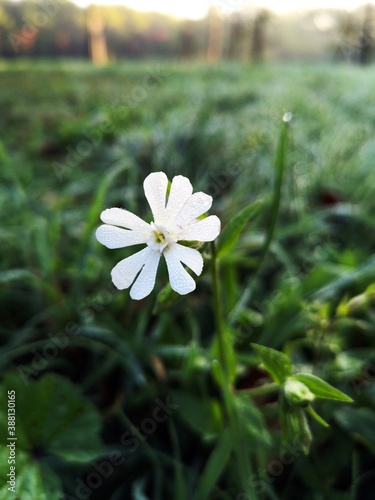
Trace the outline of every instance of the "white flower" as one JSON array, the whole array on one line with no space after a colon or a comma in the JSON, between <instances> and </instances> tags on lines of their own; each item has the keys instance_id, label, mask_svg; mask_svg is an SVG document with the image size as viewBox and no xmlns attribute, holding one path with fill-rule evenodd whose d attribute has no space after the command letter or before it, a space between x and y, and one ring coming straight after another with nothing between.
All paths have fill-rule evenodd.
<instances>
[{"instance_id":1,"label":"white flower","mask_svg":"<svg viewBox=\"0 0 375 500\"><path fill-rule=\"evenodd\" d=\"M204 242L213 241L220 232L220 219L213 215L199 221L198 217L205 213L212 206L212 197L202 192L193 193L192 185L186 177L180 175L173 177L167 201L168 178L163 171L149 174L143 183L145 194L152 211L154 222L147 223L129 211L118 208L105 209L101 214L101 220L105 223L96 230L96 237L99 242L111 249L146 243L145 248L119 262L112 270L111 274L114 285L119 289L129 288L134 283L129 294L133 299L140 300L150 294L154 287L157 270L161 254L165 256L171 288L182 295L192 292L196 287L195 281L181 264L187 265L197 276L201 274L203 267L203 259L198 250L180 244L179 241L195 241Z\"/></svg>"}]
</instances>

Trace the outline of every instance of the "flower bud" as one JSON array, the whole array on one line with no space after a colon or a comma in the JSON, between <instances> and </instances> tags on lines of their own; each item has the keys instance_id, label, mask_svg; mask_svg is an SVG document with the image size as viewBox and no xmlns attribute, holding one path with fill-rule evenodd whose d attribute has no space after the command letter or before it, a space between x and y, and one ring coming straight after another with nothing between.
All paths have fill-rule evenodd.
<instances>
[{"instance_id":1,"label":"flower bud","mask_svg":"<svg viewBox=\"0 0 375 500\"><path fill-rule=\"evenodd\" d=\"M284 393L289 403L294 406L304 407L314 400L314 395L306 385L292 378L288 378L284 385Z\"/></svg>"}]
</instances>

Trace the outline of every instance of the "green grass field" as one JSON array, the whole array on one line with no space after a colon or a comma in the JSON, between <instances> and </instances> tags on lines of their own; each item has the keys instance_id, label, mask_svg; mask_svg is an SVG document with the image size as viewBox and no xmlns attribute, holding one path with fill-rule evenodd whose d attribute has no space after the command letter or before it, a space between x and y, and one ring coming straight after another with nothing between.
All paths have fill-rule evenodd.
<instances>
[{"instance_id":1,"label":"green grass field","mask_svg":"<svg viewBox=\"0 0 375 500\"><path fill-rule=\"evenodd\" d=\"M375 195L375 68L279 64L256 66L145 62L94 69L86 63L21 62L0 64L0 256L1 354L0 475L5 478L9 470L7 391L16 390L17 500L86 499L123 500L292 499L325 500L375 499ZM246 225L234 247L220 259L222 302L232 352L234 421L211 366L216 353L209 244L203 250L207 261L196 291L182 298L168 293L166 267L160 266L154 292L141 302L130 300L129 291L118 291L111 282L110 270L132 250L107 250L94 239L103 208L123 207L151 221L141 183L150 172L162 170L171 178L179 173L190 178L195 191L204 191L215 198L210 214L218 214L225 229L240 210L259 199L263 207ZM293 364L293 372L313 373L354 399L353 404L317 399L312 407L330 426L325 428L301 407L290 409L288 431L280 420L276 386L250 344L254 342L283 352ZM266 255L259 269L263 245L272 224L277 149L283 115L292 112L278 221ZM0 500L9 498L8 484L0 487Z\"/></svg>"}]
</instances>

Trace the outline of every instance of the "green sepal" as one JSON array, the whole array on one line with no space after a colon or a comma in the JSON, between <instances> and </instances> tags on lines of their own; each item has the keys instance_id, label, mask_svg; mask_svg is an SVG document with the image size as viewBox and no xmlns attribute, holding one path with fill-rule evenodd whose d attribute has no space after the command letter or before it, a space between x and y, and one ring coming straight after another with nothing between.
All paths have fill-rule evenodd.
<instances>
[{"instance_id":1,"label":"green sepal","mask_svg":"<svg viewBox=\"0 0 375 500\"><path fill-rule=\"evenodd\" d=\"M288 357L283 353L271 348L252 343L252 347L256 350L265 368L270 374L275 382L281 385L285 383L287 379L292 373L292 364Z\"/></svg>"}]
</instances>

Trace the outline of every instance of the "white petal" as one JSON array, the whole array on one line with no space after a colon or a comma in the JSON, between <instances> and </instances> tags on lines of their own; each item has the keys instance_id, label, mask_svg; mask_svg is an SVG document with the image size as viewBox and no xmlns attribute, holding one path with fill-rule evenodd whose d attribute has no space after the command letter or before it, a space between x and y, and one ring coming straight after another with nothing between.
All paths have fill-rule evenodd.
<instances>
[{"instance_id":1,"label":"white petal","mask_svg":"<svg viewBox=\"0 0 375 500\"><path fill-rule=\"evenodd\" d=\"M178 226L183 226L187 224L203 214L209 210L212 204L212 197L202 192L198 192L191 195L181 208L174 221Z\"/></svg>"},{"instance_id":2,"label":"white petal","mask_svg":"<svg viewBox=\"0 0 375 500\"><path fill-rule=\"evenodd\" d=\"M199 251L195 249L191 248L175 243L171 247L168 251L174 253L176 257L183 263L193 270L195 274L199 276L201 274L203 267L203 258Z\"/></svg>"},{"instance_id":3,"label":"white petal","mask_svg":"<svg viewBox=\"0 0 375 500\"><path fill-rule=\"evenodd\" d=\"M134 214L124 209L118 208L111 208L103 211L100 216L102 221L107 224L118 226L133 230L140 230L140 231L149 229L149 225L144 221Z\"/></svg>"},{"instance_id":4,"label":"white petal","mask_svg":"<svg viewBox=\"0 0 375 500\"><path fill-rule=\"evenodd\" d=\"M178 175L173 178L167 204L165 216L167 222L174 219L186 201L189 199L193 192L193 188L188 178Z\"/></svg>"},{"instance_id":5,"label":"white petal","mask_svg":"<svg viewBox=\"0 0 375 500\"><path fill-rule=\"evenodd\" d=\"M132 287L130 291L130 295L132 299L138 300L142 299L150 294L154 287L155 283L156 275L161 254L158 250L153 252L148 256L143 268Z\"/></svg>"},{"instance_id":6,"label":"white petal","mask_svg":"<svg viewBox=\"0 0 375 500\"><path fill-rule=\"evenodd\" d=\"M128 230L109 225L101 225L96 231L96 237L99 242L104 245L108 248L112 249L125 247L142 243L146 243L149 238L149 234L144 232Z\"/></svg>"},{"instance_id":7,"label":"white petal","mask_svg":"<svg viewBox=\"0 0 375 500\"><path fill-rule=\"evenodd\" d=\"M173 290L182 295L192 292L196 287L195 281L188 273L182 265L179 256L179 252L175 248L176 245L173 244L166 248L164 252L164 256L166 260L169 276L170 283Z\"/></svg>"},{"instance_id":8,"label":"white petal","mask_svg":"<svg viewBox=\"0 0 375 500\"><path fill-rule=\"evenodd\" d=\"M193 241L197 241L204 242L212 241L219 235L221 226L220 221L218 217L213 215L201 220L200 220L184 227L179 235L179 240Z\"/></svg>"},{"instance_id":9,"label":"white petal","mask_svg":"<svg viewBox=\"0 0 375 500\"><path fill-rule=\"evenodd\" d=\"M166 195L168 183L168 179L165 173L161 172L151 173L151 174L147 176L143 184L146 198L149 204L153 214L155 223L162 223L164 218L166 199Z\"/></svg>"},{"instance_id":10,"label":"white petal","mask_svg":"<svg viewBox=\"0 0 375 500\"><path fill-rule=\"evenodd\" d=\"M133 255L122 260L113 268L111 274L114 285L120 290L128 288L130 286L152 252L152 250L148 247L147 247Z\"/></svg>"}]
</instances>

